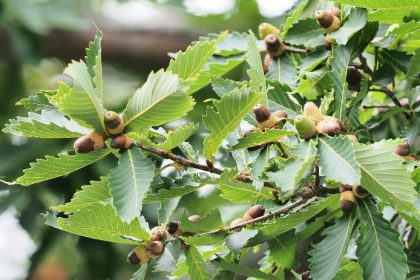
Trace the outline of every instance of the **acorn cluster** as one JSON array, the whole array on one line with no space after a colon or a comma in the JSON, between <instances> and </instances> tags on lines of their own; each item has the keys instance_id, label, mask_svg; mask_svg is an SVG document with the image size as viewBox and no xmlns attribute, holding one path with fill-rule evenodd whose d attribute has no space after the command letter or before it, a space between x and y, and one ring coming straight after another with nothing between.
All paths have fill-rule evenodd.
<instances>
[{"instance_id":1,"label":"acorn cluster","mask_svg":"<svg viewBox=\"0 0 420 280\"><path fill-rule=\"evenodd\" d=\"M264 131L264 130L272 128L276 128L280 129L283 128L284 124L285 123L288 116L286 112L282 110L278 110L272 113L268 108L263 105L259 104L253 109L253 113L255 118L258 123L260 129Z\"/></svg>"},{"instance_id":2,"label":"acorn cluster","mask_svg":"<svg viewBox=\"0 0 420 280\"><path fill-rule=\"evenodd\" d=\"M235 219L230 223L230 226L233 227L241 224L259 217L263 216L265 212L265 208L261 205L255 205L246 211L246 212L243 216L243 217Z\"/></svg>"},{"instance_id":3,"label":"acorn cluster","mask_svg":"<svg viewBox=\"0 0 420 280\"><path fill-rule=\"evenodd\" d=\"M116 112L112 111L106 111L104 115L104 121L106 129L107 134L112 138L111 143L111 147L119 149L128 149L132 145L132 141L127 135L123 134L125 127L124 121L122 119ZM93 131L89 133L80 137L75 141L74 146L74 150L78 153L86 153L98 150L103 149L106 136L103 134Z\"/></svg>"},{"instance_id":4,"label":"acorn cluster","mask_svg":"<svg viewBox=\"0 0 420 280\"><path fill-rule=\"evenodd\" d=\"M367 190L360 185L343 185L339 188L340 192L340 207L343 212L347 212L347 213L351 212L354 208L356 203L356 198L362 198L360 199L366 198L369 194Z\"/></svg>"},{"instance_id":5,"label":"acorn cluster","mask_svg":"<svg viewBox=\"0 0 420 280\"><path fill-rule=\"evenodd\" d=\"M345 133L346 131L345 127L342 124L341 120L331 116L324 116L319 109L315 103L311 102L307 102L304 106L302 115L297 116L294 122L297 131L301 137L305 139L309 139L313 137L318 134L326 134L330 136L336 136ZM358 141L356 140L354 135L350 135L349 139Z\"/></svg>"},{"instance_id":6,"label":"acorn cluster","mask_svg":"<svg viewBox=\"0 0 420 280\"><path fill-rule=\"evenodd\" d=\"M282 55L286 48L285 44L281 41L280 41L278 37L280 33L280 30L274 26L268 23L263 23L259 25L259 34L260 38L264 40L265 45L267 53L266 54L263 65L264 73L268 73L269 66L272 58L276 58Z\"/></svg>"}]
</instances>

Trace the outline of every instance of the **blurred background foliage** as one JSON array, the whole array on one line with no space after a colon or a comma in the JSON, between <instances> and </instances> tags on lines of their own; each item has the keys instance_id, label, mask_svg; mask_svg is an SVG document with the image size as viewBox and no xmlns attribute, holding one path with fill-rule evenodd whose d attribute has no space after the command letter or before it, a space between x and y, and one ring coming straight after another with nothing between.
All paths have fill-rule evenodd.
<instances>
[{"instance_id":1,"label":"blurred background foliage","mask_svg":"<svg viewBox=\"0 0 420 280\"><path fill-rule=\"evenodd\" d=\"M250 29L257 33L258 25L265 20L279 27L287 16L287 11L300 0L273 0L155 0L151 1L143 0L0 0L0 120L1 128L12 117L26 114L22 107L14 106L17 101L41 89L55 89L57 81L64 78L59 75L70 60L83 58L86 47L94 35L94 22L104 33L102 52L103 61L105 100L107 109L121 111L128 98L142 83L149 73L167 65L169 61L168 53L184 49L201 35L227 30L244 31ZM86 168L76 173L27 188L0 186L0 214L12 210L22 228L2 228L0 267L0 280L9 278L3 269L13 269L1 263L11 256L16 256L16 269L19 273L8 276L36 279L128 279L137 268L126 265L125 258L131 247L88 239L71 235L46 226L40 213L45 213L49 206L61 204L70 199L75 190L88 183L88 178L97 178L115 166L116 162L109 160ZM73 142L23 138L0 133L0 179L11 179L19 176L28 163L46 154L52 155L71 149ZM191 214L202 214L217 206L227 215L234 216L239 209L222 210L230 203L223 199L210 187L183 199L183 204ZM187 116L190 121L200 123L206 99L215 97L208 86L195 95L198 106ZM392 117L378 128L377 138L398 138L398 119ZM24 228L36 245L35 249L20 248L14 231ZM157 209L152 206L143 210L147 220L155 222ZM228 75L235 80L245 78L245 69L240 67ZM191 140L193 146L201 150L202 133L197 133ZM306 13L312 13L317 7L309 4ZM207 196L206 201L193 199L197 196ZM6 256L4 249L11 255Z\"/></svg>"}]
</instances>

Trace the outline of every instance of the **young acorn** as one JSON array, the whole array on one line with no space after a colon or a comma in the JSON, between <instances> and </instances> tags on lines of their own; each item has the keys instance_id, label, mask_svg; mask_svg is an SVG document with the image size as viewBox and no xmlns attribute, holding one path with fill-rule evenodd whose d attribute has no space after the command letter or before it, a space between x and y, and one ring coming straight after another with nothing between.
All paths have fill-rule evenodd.
<instances>
[{"instance_id":1,"label":"young acorn","mask_svg":"<svg viewBox=\"0 0 420 280\"><path fill-rule=\"evenodd\" d=\"M125 127L124 123L122 119L116 112L112 111L106 111L104 115L104 119L105 125L109 134L112 135L118 135L122 133Z\"/></svg>"},{"instance_id":2,"label":"young acorn","mask_svg":"<svg viewBox=\"0 0 420 280\"><path fill-rule=\"evenodd\" d=\"M317 124L317 129L318 133L323 134L321 133L326 134L330 136L335 136L339 135L343 133L343 129L342 124L340 120L334 117L328 116L326 116L322 121Z\"/></svg>"},{"instance_id":3,"label":"young acorn","mask_svg":"<svg viewBox=\"0 0 420 280\"><path fill-rule=\"evenodd\" d=\"M167 232L175 238L181 235L182 233L181 229L180 228L180 222L178 221L172 221L167 224L166 227Z\"/></svg>"},{"instance_id":4,"label":"young acorn","mask_svg":"<svg viewBox=\"0 0 420 280\"><path fill-rule=\"evenodd\" d=\"M254 116L258 123L261 130L264 130L269 128L273 128L276 124L278 120L271 113L268 108L260 104L253 109Z\"/></svg>"},{"instance_id":5,"label":"young acorn","mask_svg":"<svg viewBox=\"0 0 420 280\"><path fill-rule=\"evenodd\" d=\"M360 185L354 185L352 189L354 195L359 198L364 198L368 196L369 194L369 192L364 188Z\"/></svg>"},{"instance_id":6,"label":"young acorn","mask_svg":"<svg viewBox=\"0 0 420 280\"><path fill-rule=\"evenodd\" d=\"M168 233L166 229L167 228L165 228L161 226L157 226L153 228L152 227L150 234L152 242L153 241L165 241L167 238Z\"/></svg>"},{"instance_id":7,"label":"young acorn","mask_svg":"<svg viewBox=\"0 0 420 280\"><path fill-rule=\"evenodd\" d=\"M74 150L78 153L86 153L102 149L104 146L104 139L103 135L93 131L85 135L78 138L74 143Z\"/></svg>"},{"instance_id":8,"label":"young acorn","mask_svg":"<svg viewBox=\"0 0 420 280\"><path fill-rule=\"evenodd\" d=\"M301 137L305 139L309 139L315 136L317 129L316 130L316 125L314 123L308 116L304 115L301 115L297 116L294 123L297 131Z\"/></svg>"},{"instance_id":9,"label":"young acorn","mask_svg":"<svg viewBox=\"0 0 420 280\"><path fill-rule=\"evenodd\" d=\"M131 139L127 136L123 134L122 134L112 138L111 142L111 146L112 148L121 149L129 149L132 144L132 143Z\"/></svg>"},{"instance_id":10,"label":"young acorn","mask_svg":"<svg viewBox=\"0 0 420 280\"><path fill-rule=\"evenodd\" d=\"M244 214L243 219L247 220L246 221L254 219L264 215L265 211L265 208L261 205L256 205L252 207Z\"/></svg>"},{"instance_id":11,"label":"young acorn","mask_svg":"<svg viewBox=\"0 0 420 280\"><path fill-rule=\"evenodd\" d=\"M276 36L276 37L280 34L280 30L274 26L268 23L261 23L259 26L259 35L261 39L265 39L267 35L271 35L271 34Z\"/></svg>"},{"instance_id":12,"label":"young acorn","mask_svg":"<svg viewBox=\"0 0 420 280\"><path fill-rule=\"evenodd\" d=\"M127 261L130 264L135 265L147 263L150 259L150 258L147 254L147 250L145 246L143 245L139 245L128 254Z\"/></svg>"},{"instance_id":13,"label":"young acorn","mask_svg":"<svg viewBox=\"0 0 420 280\"><path fill-rule=\"evenodd\" d=\"M328 32L324 38L325 40L325 47L327 50L331 50L332 49L332 45L333 45L337 44L336 40L333 38L331 36Z\"/></svg>"},{"instance_id":14,"label":"young acorn","mask_svg":"<svg viewBox=\"0 0 420 280\"><path fill-rule=\"evenodd\" d=\"M340 193L340 207L343 212L350 212L354 209L355 205L355 197L352 191L348 190L345 191Z\"/></svg>"},{"instance_id":15,"label":"young acorn","mask_svg":"<svg viewBox=\"0 0 420 280\"><path fill-rule=\"evenodd\" d=\"M285 47L284 43L280 41L276 35L270 34L265 37L264 40L267 52L271 57L275 58L280 56L284 53L285 49Z\"/></svg>"},{"instance_id":16,"label":"young acorn","mask_svg":"<svg viewBox=\"0 0 420 280\"><path fill-rule=\"evenodd\" d=\"M326 11L321 10L316 12L315 16L317 20L319 25L326 31L324 32L330 33L336 30L340 27L341 23L340 19L330 10L326 10Z\"/></svg>"},{"instance_id":17,"label":"young acorn","mask_svg":"<svg viewBox=\"0 0 420 280\"><path fill-rule=\"evenodd\" d=\"M197 215L191 215L193 216L189 216L188 219L189 221L193 222L197 222L201 220L201 216Z\"/></svg>"},{"instance_id":18,"label":"young acorn","mask_svg":"<svg viewBox=\"0 0 420 280\"><path fill-rule=\"evenodd\" d=\"M406 142L404 142L400 144L394 149L394 153L398 155L403 157L411 155L410 154L410 145Z\"/></svg>"},{"instance_id":19,"label":"young acorn","mask_svg":"<svg viewBox=\"0 0 420 280\"><path fill-rule=\"evenodd\" d=\"M362 74L354 67L349 67L347 70L346 81L350 90L356 91L360 91L362 78L363 78Z\"/></svg>"},{"instance_id":20,"label":"young acorn","mask_svg":"<svg viewBox=\"0 0 420 280\"><path fill-rule=\"evenodd\" d=\"M306 102L303 109L304 115L305 115L311 119L315 124L315 125L319 123L319 122L323 120L324 116L321 112L316 104L312 102Z\"/></svg>"},{"instance_id":21,"label":"young acorn","mask_svg":"<svg viewBox=\"0 0 420 280\"><path fill-rule=\"evenodd\" d=\"M146 246L146 252L147 256L151 259L156 259L160 257L164 250L164 246L162 242L160 241L152 241L151 243Z\"/></svg>"}]
</instances>

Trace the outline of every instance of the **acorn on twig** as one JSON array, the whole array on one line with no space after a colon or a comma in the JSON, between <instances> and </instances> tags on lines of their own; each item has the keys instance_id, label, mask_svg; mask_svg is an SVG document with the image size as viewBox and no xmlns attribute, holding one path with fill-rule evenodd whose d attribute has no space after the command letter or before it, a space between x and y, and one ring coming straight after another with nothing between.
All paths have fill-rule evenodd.
<instances>
[{"instance_id":1,"label":"acorn on twig","mask_svg":"<svg viewBox=\"0 0 420 280\"><path fill-rule=\"evenodd\" d=\"M340 207L343 212L350 212L354 209L355 205L355 197L352 191L348 190L346 190L340 194Z\"/></svg>"},{"instance_id":2,"label":"acorn on twig","mask_svg":"<svg viewBox=\"0 0 420 280\"><path fill-rule=\"evenodd\" d=\"M316 135L316 127L314 123L308 116L304 115L300 115L298 116L297 116L294 123L297 131L301 137L305 139L309 139Z\"/></svg>"},{"instance_id":3,"label":"acorn on twig","mask_svg":"<svg viewBox=\"0 0 420 280\"><path fill-rule=\"evenodd\" d=\"M161 226L157 226L153 228L152 227L150 234L152 242L153 241L165 241L167 238L168 233L166 229L167 228L165 228Z\"/></svg>"},{"instance_id":4,"label":"acorn on twig","mask_svg":"<svg viewBox=\"0 0 420 280\"><path fill-rule=\"evenodd\" d=\"M324 116L321 112L316 104L312 102L306 102L303 109L304 115L305 115L311 119L315 124L315 125L319 123L322 119L323 121Z\"/></svg>"},{"instance_id":5,"label":"acorn on twig","mask_svg":"<svg viewBox=\"0 0 420 280\"><path fill-rule=\"evenodd\" d=\"M85 135L80 137L75 141L74 146L74 150L78 153L86 153L102 149L104 146L104 139L103 135L93 131Z\"/></svg>"},{"instance_id":6,"label":"acorn on twig","mask_svg":"<svg viewBox=\"0 0 420 280\"><path fill-rule=\"evenodd\" d=\"M261 205L255 205L249 209L248 210L244 215L243 217L246 221L254 219L264 215L265 211L265 208Z\"/></svg>"},{"instance_id":7,"label":"acorn on twig","mask_svg":"<svg viewBox=\"0 0 420 280\"><path fill-rule=\"evenodd\" d=\"M151 243L146 246L146 252L147 256L151 259L156 259L160 257L164 250L164 246L162 242L160 241L152 241Z\"/></svg>"},{"instance_id":8,"label":"acorn on twig","mask_svg":"<svg viewBox=\"0 0 420 280\"><path fill-rule=\"evenodd\" d=\"M410 154L410 145L406 142L404 142L400 144L394 149L394 153L398 155L403 157L411 155Z\"/></svg>"},{"instance_id":9,"label":"acorn on twig","mask_svg":"<svg viewBox=\"0 0 420 280\"><path fill-rule=\"evenodd\" d=\"M266 130L264 129L272 128L276 125L277 121L277 117L276 119L271 113L268 108L260 104L253 109L254 116L258 123L261 130Z\"/></svg>"},{"instance_id":10,"label":"acorn on twig","mask_svg":"<svg viewBox=\"0 0 420 280\"><path fill-rule=\"evenodd\" d=\"M131 147L132 143L131 139L126 135L122 134L112 138L111 142L111 146L112 148L121 149L127 149Z\"/></svg>"},{"instance_id":11,"label":"acorn on twig","mask_svg":"<svg viewBox=\"0 0 420 280\"><path fill-rule=\"evenodd\" d=\"M125 127L125 125L122 119L116 112L112 111L106 111L104 115L104 119L105 125L109 134L112 135L117 135L122 133Z\"/></svg>"},{"instance_id":12,"label":"acorn on twig","mask_svg":"<svg viewBox=\"0 0 420 280\"><path fill-rule=\"evenodd\" d=\"M241 224L246 222L247 220L244 218L236 218L238 219L234 219L230 224L230 227L234 227ZM238 231L241 229L239 228L234 231Z\"/></svg>"},{"instance_id":13,"label":"acorn on twig","mask_svg":"<svg viewBox=\"0 0 420 280\"><path fill-rule=\"evenodd\" d=\"M328 33L330 33L336 30L340 27L341 23L340 19L331 10L327 10L325 11L321 10L316 12L315 16L320 26Z\"/></svg>"},{"instance_id":14,"label":"acorn on twig","mask_svg":"<svg viewBox=\"0 0 420 280\"><path fill-rule=\"evenodd\" d=\"M335 136L339 135L343 133L343 128L342 124L340 120L334 117L328 116L326 116L322 121L317 124L317 130L321 135L321 133L326 134L330 136Z\"/></svg>"},{"instance_id":15,"label":"acorn on twig","mask_svg":"<svg viewBox=\"0 0 420 280\"><path fill-rule=\"evenodd\" d=\"M360 185L354 185L352 189L354 195L359 198L364 198L368 196L369 194L369 192L364 188Z\"/></svg>"},{"instance_id":16,"label":"acorn on twig","mask_svg":"<svg viewBox=\"0 0 420 280\"><path fill-rule=\"evenodd\" d=\"M261 23L259 26L259 35L261 39L265 39L267 35L275 35L276 37L280 34L280 30L271 24L269 23Z\"/></svg>"},{"instance_id":17,"label":"acorn on twig","mask_svg":"<svg viewBox=\"0 0 420 280\"><path fill-rule=\"evenodd\" d=\"M363 78L362 74L354 67L348 67L347 71L346 80L349 89L352 90L356 91L360 91L362 78Z\"/></svg>"},{"instance_id":18,"label":"acorn on twig","mask_svg":"<svg viewBox=\"0 0 420 280\"><path fill-rule=\"evenodd\" d=\"M150 259L151 258L147 255L147 251L145 245L139 245L128 254L127 261L130 264L135 265L147 263Z\"/></svg>"},{"instance_id":19,"label":"acorn on twig","mask_svg":"<svg viewBox=\"0 0 420 280\"><path fill-rule=\"evenodd\" d=\"M265 37L264 40L267 52L271 57L275 58L280 56L284 53L285 49L285 47L284 43L280 41L276 35L270 34Z\"/></svg>"}]
</instances>

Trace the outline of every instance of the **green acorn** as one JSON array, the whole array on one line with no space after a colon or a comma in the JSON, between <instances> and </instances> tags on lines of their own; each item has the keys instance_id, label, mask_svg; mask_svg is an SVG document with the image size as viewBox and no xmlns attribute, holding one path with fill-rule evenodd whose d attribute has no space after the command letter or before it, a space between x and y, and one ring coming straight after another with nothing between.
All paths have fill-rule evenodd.
<instances>
[{"instance_id":1,"label":"green acorn","mask_svg":"<svg viewBox=\"0 0 420 280\"><path fill-rule=\"evenodd\" d=\"M112 135L118 135L122 133L125 127L124 123L122 119L116 112L112 111L107 111L104 115L104 119L105 125L109 134Z\"/></svg>"},{"instance_id":2,"label":"green acorn","mask_svg":"<svg viewBox=\"0 0 420 280\"><path fill-rule=\"evenodd\" d=\"M322 11L322 10L316 12L315 16L319 24L323 29L324 27L325 32L330 33L336 30L340 27L341 23L340 19L335 15L334 16L334 12L328 11Z\"/></svg>"},{"instance_id":3,"label":"green acorn","mask_svg":"<svg viewBox=\"0 0 420 280\"><path fill-rule=\"evenodd\" d=\"M271 34L276 36L276 37L280 34L280 30L274 26L268 23L261 23L259 26L259 35L261 39L265 39L266 36Z\"/></svg>"},{"instance_id":4,"label":"green acorn","mask_svg":"<svg viewBox=\"0 0 420 280\"><path fill-rule=\"evenodd\" d=\"M102 149L104 146L104 139L103 135L93 131L85 135L80 137L75 141L74 146L74 150L78 153L86 153Z\"/></svg>"},{"instance_id":5,"label":"green acorn","mask_svg":"<svg viewBox=\"0 0 420 280\"><path fill-rule=\"evenodd\" d=\"M295 121L295 125L296 129L302 138L307 139L309 139L316 135L316 127L314 123L308 116L304 115L300 115L296 117Z\"/></svg>"},{"instance_id":6,"label":"green acorn","mask_svg":"<svg viewBox=\"0 0 420 280\"><path fill-rule=\"evenodd\" d=\"M315 125L319 123L322 119L323 121L324 116L321 112L316 104L312 102L307 102L304 106L303 110L304 114L305 115L311 119L315 124Z\"/></svg>"}]
</instances>

